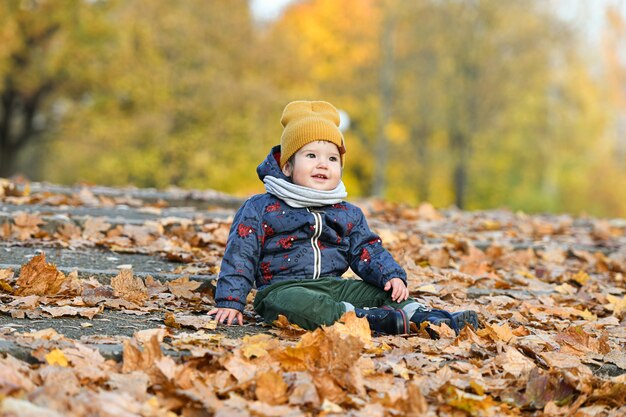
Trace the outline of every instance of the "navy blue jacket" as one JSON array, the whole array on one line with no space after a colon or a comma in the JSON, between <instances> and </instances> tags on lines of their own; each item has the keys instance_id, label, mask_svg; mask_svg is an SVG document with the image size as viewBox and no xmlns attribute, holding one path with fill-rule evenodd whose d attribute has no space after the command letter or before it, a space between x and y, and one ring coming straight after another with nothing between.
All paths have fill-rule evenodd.
<instances>
[{"instance_id":1,"label":"navy blue jacket","mask_svg":"<svg viewBox=\"0 0 626 417\"><path fill-rule=\"evenodd\" d=\"M365 281L381 288L392 278L401 278L406 284L406 273L383 247L380 238L370 230L362 211L357 207L346 202L319 207L303 208L293 208L277 197L267 193L254 196L247 200L237 212L232 224L219 276L215 298L217 307L236 309L243 312L248 294L254 284L259 290L270 284L287 280L306 280L324 277L340 277L350 268ZM261 180L267 175L289 180L279 168L280 146L275 146L256 170Z\"/></svg>"}]
</instances>

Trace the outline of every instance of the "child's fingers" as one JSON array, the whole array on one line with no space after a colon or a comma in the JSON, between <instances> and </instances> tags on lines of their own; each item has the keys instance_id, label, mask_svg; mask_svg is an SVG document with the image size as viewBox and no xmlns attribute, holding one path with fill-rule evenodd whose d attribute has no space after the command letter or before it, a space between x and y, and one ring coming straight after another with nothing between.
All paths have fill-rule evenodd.
<instances>
[{"instance_id":1,"label":"child's fingers","mask_svg":"<svg viewBox=\"0 0 626 417\"><path fill-rule=\"evenodd\" d=\"M393 291L392 295L392 299L395 301L400 301L399 299L401 295L401 293L400 295L401 289L396 286Z\"/></svg>"}]
</instances>

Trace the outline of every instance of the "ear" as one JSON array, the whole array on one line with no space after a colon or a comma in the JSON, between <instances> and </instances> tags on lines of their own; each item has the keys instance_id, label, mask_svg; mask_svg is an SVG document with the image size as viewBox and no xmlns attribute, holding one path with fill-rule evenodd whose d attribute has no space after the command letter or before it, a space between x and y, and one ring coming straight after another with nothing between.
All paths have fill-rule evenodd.
<instances>
[{"instance_id":1,"label":"ear","mask_svg":"<svg viewBox=\"0 0 626 417\"><path fill-rule=\"evenodd\" d=\"M289 162L287 162L281 169L284 175L288 177L291 177L293 170L292 164Z\"/></svg>"}]
</instances>

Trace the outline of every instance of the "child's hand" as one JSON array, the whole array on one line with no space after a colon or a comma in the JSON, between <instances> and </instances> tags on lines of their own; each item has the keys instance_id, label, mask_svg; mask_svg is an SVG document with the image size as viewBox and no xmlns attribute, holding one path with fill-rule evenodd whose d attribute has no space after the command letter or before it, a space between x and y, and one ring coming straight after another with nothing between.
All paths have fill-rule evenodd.
<instances>
[{"instance_id":1,"label":"child's hand","mask_svg":"<svg viewBox=\"0 0 626 417\"><path fill-rule=\"evenodd\" d=\"M393 278L387 282L384 287L384 291L392 290L392 295L391 293L392 300L399 303L404 301L408 299L409 293L408 289L404 283L400 278Z\"/></svg>"},{"instance_id":2,"label":"child's hand","mask_svg":"<svg viewBox=\"0 0 626 417\"><path fill-rule=\"evenodd\" d=\"M225 323L229 325L235 324L239 325L243 324L243 316L241 312L235 309L227 308L215 308L208 312L208 316L215 315L215 320L219 323Z\"/></svg>"}]
</instances>

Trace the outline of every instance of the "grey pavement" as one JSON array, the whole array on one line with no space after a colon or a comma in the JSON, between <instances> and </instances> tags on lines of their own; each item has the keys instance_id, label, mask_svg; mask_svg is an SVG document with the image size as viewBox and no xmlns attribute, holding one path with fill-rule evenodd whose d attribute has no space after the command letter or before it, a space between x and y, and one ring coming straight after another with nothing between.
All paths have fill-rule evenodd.
<instances>
[{"instance_id":1,"label":"grey pavement","mask_svg":"<svg viewBox=\"0 0 626 417\"><path fill-rule=\"evenodd\" d=\"M47 192L65 195L75 195L79 193L83 190L87 190L95 196L101 196L111 198L126 198L137 199L147 202L165 201L171 206L189 206L197 208L203 208L214 206L229 208L237 208L243 203L244 199L213 190L188 190L176 188L172 188L164 190L160 190L149 188L141 188L130 187L122 188L118 187L90 186L79 185L73 186L68 186L53 184L42 182L33 182L29 184L31 194ZM18 189L23 190L24 186L19 184Z\"/></svg>"},{"instance_id":2,"label":"grey pavement","mask_svg":"<svg viewBox=\"0 0 626 417\"><path fill-rule=\"evenodd\" d=\"M135 208L124 205L118 205L113 207L55 206L42 204L22 205L3 203L0 207L0 221L11 218L15 213L24 212L41 216L44 221L67 221L71 218L80 221L90 217L104 218L108 222L112 224L142 224L148 221L157 221L165 218L191 221L212 219L223 220L233 215L235 211L226 208L207 210L198 210L191 207L176 207L156 209Z\"/></svg>"},{"instance_id":3,"label":"grey pavement","mask_svg":"<svg viewBox=\"0 0 626 417\"><path fill-rule=\"evenodd\" d=\"M16 212L25 212L39 215L45 223L42 228L53 232L60 224L69 222L81 225L87 218L102 217L110 225L125 224L138 225L167 218L169 223L175 224L189 221L198 224L213 220L222 221L232 216L235 208L242 203L242 199L212 191L190 191L173 189L164 191L148 189L97 187L88 187L89 192L96 196L128 200L130 204L120 204L110 207L92 205L70 206L65 205L0 203L0 225L11 218ZM77 271L80 278L94 277L104 284L110 283L110 279L119 273L121 267L132 267L134 275L144 277L149 275L161 281L173 280L185 275L204 284L200 289L213 286L214 275L181 274L175 271L186 264L169 261L157 254L118 253L99 247L63 248L53 242L34 240L28 242L0 241L0 269L12 268L18 275L21 267L38 254L45 252L47 262L56 265L58 269L65 273ZM20 345L9 335L52 328L67 338L79 341L96 348L107 358L121 361L123 340L129 338L137 331L165 326L164 321L165 311L138 315L118 310L106 309L91 319L80 317L60 317L56 318L18 319L0 312L0 351L31 362L36 361L27 345ZM240 338L247 334L267 331L264 327L258 326L254 317L248 317L246 326L221 326L213 332L225 333L228 337ZM30 183L31 195L39 192L76 196L84 187L70 187L41 183ZM165 202L166 208L143 207L150 202ZM166 351L167 355L185 355L178 351ZM185 328L176 331L194 331Z\"/></svg>"}]
</instances>

